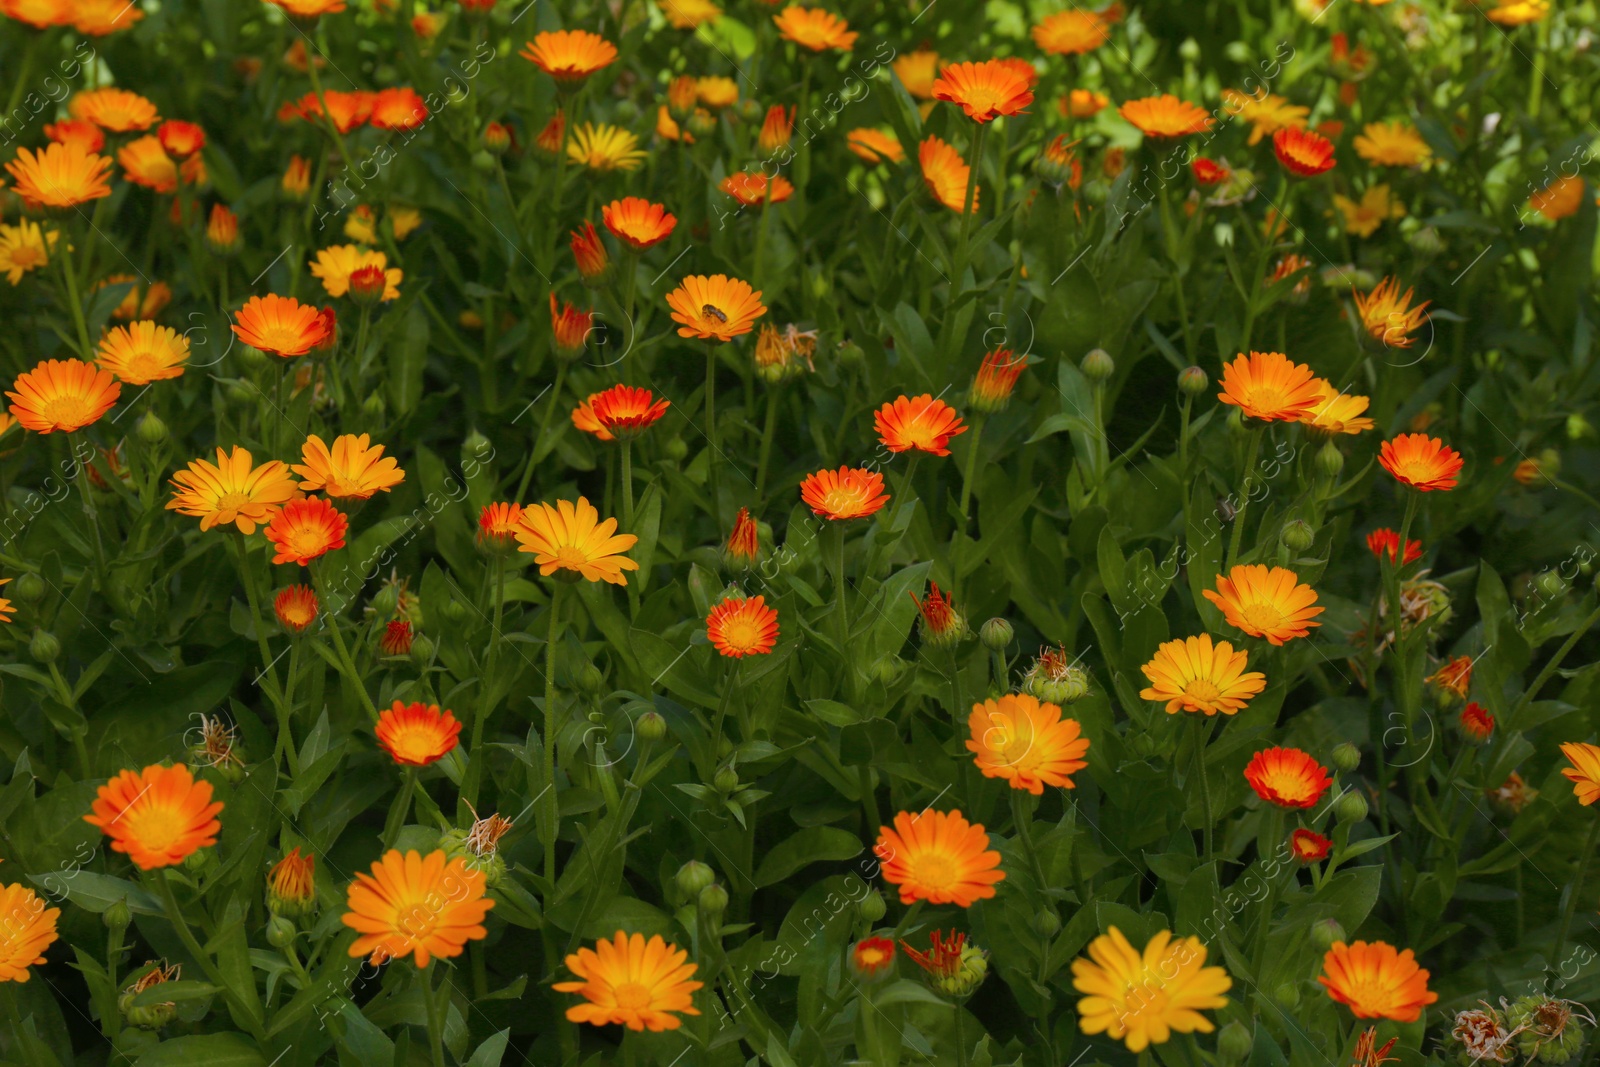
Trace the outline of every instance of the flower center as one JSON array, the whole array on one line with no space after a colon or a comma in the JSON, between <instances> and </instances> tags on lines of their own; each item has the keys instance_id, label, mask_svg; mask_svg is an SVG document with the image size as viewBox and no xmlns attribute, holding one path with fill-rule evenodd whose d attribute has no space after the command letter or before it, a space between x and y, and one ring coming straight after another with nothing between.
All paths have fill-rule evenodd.
<instances>
[{"instance_id":1,"label":"flower center","mask_svg":"<svg viewBox=\"0 0 1600 1067\"><path fill-rule=\"evenodd\" d=\"M1188 683L1184 690L1185 696L1198 703L1205 704L1210 704L1216 701L1222 694L1219 688L1212 680L1205 678L1196 678Z\"/></svg>"},{"instance_id":2,"label":"flower center","mask_svg":"<svg viewBox=\"0 0 1600 1067\"><path fill-rule=\"evenodd\" d=\"M221 512L234 512L242 509L252 503L249 494L243 491L236 490L224 493L216 502L216 511Z\"/></svg>"},{"instance_id":3,"label":"flower center","mask_svg":"<svg viewBox=\"0 0 1600 1067\"><path fill-rule=\"evenodd\" d=\"M637 1011L648 1007L652 1000L652 993L650 987L640 982L629 981L616 986L614 990L614 995L617 1007L627 1010Z\"/></svg>"},{"instance_id":4,"label":"flower center","mask_svg":"<svg viewBox=\"0 0 1600 1067\"><path fill-rule=\"evenodd\" d=\"M123 815L127 835L135 840L146 850L159 852L167 849L187 830L187 821L184 813L171 807L143 804L125 811Z\"/></svg>"},{"instance_id":5,"label":"flower center","mask_svg":"<svg viewBox=\"0 0 1600 1067\"><path fill-rule=\"evenodd\" d=\"M66 395L52 398L44 404L42 413L47 420L58 425L73 425L82 423L88 412L88 406L82 397L74 395Z\"/></svg>"},{"instance_id":6,"label":"flower center","mask_svg":"<svg viewBox=\"0 0 1600 1067\"><path fill-rule=\"evenodd\" d=\"M410 904L400 909L396 914L395 927L397 931L414 940L420 940L431 935L437 926L437 915L435 911L421 904Z\"/></svg>"},{"instance_id":7,"label":"flower center","mask_svg":"<svg viewBox=\"0 0 1600 1067\"><path fill-rule=\"evenodd\" d=\"M414 727L398 733L393 740L393 747L396 753L406 759L419 762L433 758L439 749L439 739L431 729Z\"/></svg>"},{"instance_id":8,"label":"flower center","mask_svg":"<svg viewBox=\"0 0 1600 1067\"><path fill-rule=\"evenodd\" d=\"M721 634L724 643L734 649L743 651L755 648L759 643L761 634L755 620L747 615L740 615L725 621Z\"/></svg>"},{"instance_id":9,"label":"flower center","mask_svg":"<svg viewBox=\"0 0 1600 1067\"><path fill-rule=\"evenodd\" d=\"M562 545L553 554L555 562L561 567L576 570L589 562L587 555L578 547L570 545Z\"/></svg>"},{"instance_id":10,"label":"flower center","mask_svg":"<svg viewBox=\"0 0 1600 1067\"><path fill-rule=\"evenodd\" d=\"M1284 621L1284 614L1271 604L1264 602L1257 602L1246 605L1241 608L1240 614L1251 629L1264 632L1272 630L1280 626Z\"/></svg>"},{"instance_id":11,"label":"flower center","mask_svg":"<svg viewBox=\"0 0 1600 1067\"><path fill-rule=\"evenodd\" d=\"M1270 791L1289 801L1297 802L1306 799L1311 793L1307 779L1301 774L1279 770L1266 774L1265 783Z\"/></svg>"},{"instance_id":12,"label":"flower center","mask_svg":"<svg viewBox=\"0 0 1600 1067\"><path fill-rule=\"evenodd\" d=\"M948 857L942 854L923 854L913 859L910 864L911 882L922 885L934 890L946 889L957 883L957 869Z\"/></svg>"}]
</instances>

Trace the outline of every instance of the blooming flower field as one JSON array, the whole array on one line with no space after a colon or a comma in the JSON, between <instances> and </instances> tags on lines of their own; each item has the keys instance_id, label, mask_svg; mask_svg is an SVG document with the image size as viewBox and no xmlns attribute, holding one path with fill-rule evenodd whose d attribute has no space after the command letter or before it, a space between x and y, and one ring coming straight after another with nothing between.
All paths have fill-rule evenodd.
<instances>
[{"instance_id":1,"label":"blooming flower field","mask_svg":"<svg viewBox=\"0 0 1600 1067\"><path fill-rule=\"evenodd\" d=\"M1045 0L0 0L0 392L0 1062L48 1067L511 1067L1092 1067L1352 1067L1600 1063L1600 658L1596 168L1597 6L1544 0L1129 0L1082 8Z\"/></svg>"}]
</instances>

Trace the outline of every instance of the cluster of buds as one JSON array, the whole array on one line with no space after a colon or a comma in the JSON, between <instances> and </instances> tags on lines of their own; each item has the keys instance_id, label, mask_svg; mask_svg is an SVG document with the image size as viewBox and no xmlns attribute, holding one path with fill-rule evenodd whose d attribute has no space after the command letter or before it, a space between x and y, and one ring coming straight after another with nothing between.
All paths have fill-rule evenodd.
<instances>
[{"instance_id":1,"label":"cluster of buds","mask_svg":"<svg viewBox=\"0 0 1600 1067\"><path fill-rule=\"evenodd\" d=\"M1033 665L1026 673L1021 684L1022 691L1044 702L1069 706L1089 693L1089 676L1087 671L1069 659L1065 649L1044 647Z\"/></svg>"},{"instance_id":2,"label":"cluster of buds","mask_svg":"<svg viewBox=\"0 0 1600 1067\"><path fill-rule=\"evenodd\" d=\"M1574 1060L1584 1041L1583 1022L1593 1027L1597 1021L1580 1003L1539 994L1520 997L1508 1006L1502 1001L1506 1024L1514 1035L1517 1050L1531 1062L1562 1064Z\"/></svg>"}]
</instances>

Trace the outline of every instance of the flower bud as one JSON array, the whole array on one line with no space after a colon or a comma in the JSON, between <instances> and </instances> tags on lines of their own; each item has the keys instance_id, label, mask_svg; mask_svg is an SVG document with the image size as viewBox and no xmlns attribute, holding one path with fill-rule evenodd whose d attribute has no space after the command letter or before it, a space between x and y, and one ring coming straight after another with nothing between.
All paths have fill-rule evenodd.
<instances>
[{"instance_id":1,"label":"flower bud","mask_svg":"<svg viewBox=\"0 0 1600 1067\"><path fill-rule=\"evenodd\" d=\"M992 651L1000 652L1008 647L1014 638L1014 629L1007 619L996 617L985 622L980 629L980 639L984 646Z\"/></svg>"},{"instance_id":2,"label":"flower bud","mask_svg":"<svg viewBox=\"0 0 1600 1067\"><path fill-rule=\"evenodd\" d=\"M372 306L382 301L388 286L388 280L385 268L375 265L366 265L352 272L349 278L349 296L357 305Z\"/></svg>"},{"instance_id":3,"label":"flower bud","mask_svg":"<svg viewBox=\"0 0 1600 1067\"><path fill-rule=\"evenodd\" d=\"M735 767L731 764L724 764L715 773L712 785L725 796L734 792L739 786L739 778Z\"/></svg>"},{"instance_id":4,"label":"flower bud","mask_svg":"<svg viewBox=\"0 0 1600 1067\"><path fill-rule=\"evenodd\" d=\"M675 435L666 441L664 451L668 459L675 463L680 463L687 458L689 449L687 444L681 436Z\"/></svg>"},{"instance_id":5,"label":"flower bud","mask_svg":"<svg viewBox=\"0 0 1600 1067\"><path fill-rule=\"evenodd\" d=\"M727 908L729 897L727 890L719 884L714 883L701 890L697 897L697 908L712 921L719 920Z\"/></svg>"},{"instance_id":6,"label":"flower bud","mask_svg":"<svg viewBox=\"0 0 1600 1067\"><path fill-rule=\"evenodd\" d=\"M1544 571L1534 579L1534 589L1541 599L1547 601L1555 600L1564 597L1568 587L1566 582L1556 571Z\"/></svg>"},{"instance_id":7,"label":"flower bud","mask_svg":"<svg viewBox=\"0 0 1600 1067\"><path fill-rule=\"evenodd\" d=\"M1093 383L1100 383L1109 379L1115 373L1115 364L1111 356L1104 349L1096 348L1087 353L1081 364L1081 369L1084 375Z\"/></svg>"},{"instance_id":8,"label":"flower bud","mask_svg":"<svg viewBox=\"0 0 1600 1067\"><path fill-rule=\"evenodd\" d=\"M689 116L688 125L690 132L694 134L696 138L706 138L715 132L717 128L717 118L704 108L696 107Z\"/></svg>"},{"instance_id":9,"label":"flower bud","mask_svg":"<svg viewBox=\"0 0 1600 1067\"><path fill-rule=\"evenodd\" d=\"M1224 1064L1231 1065L1243 1063L1250 1055L1254 1044L1251 1030L1235 1019L1226 1025L1219 1033L1217 1047L1219 1061Z\"/></svg>"},{"instance_id":10,"label":"flower bud","mask_svg":"<svg viewBox=\"0 0 1600 1067\"><path fill-rule=\"evenodd\" d=\"M848 368L857 368L865 362L865 354L861 346L852 340L841 341L837 348L836 353L840 366Z\"/></svg>"},{"instance_id":11,"label":"flower bud","mask_svg":"<svg viewBox=\"0 0 1600 1067\"><path fill-rule=\"evenodd\" d=\"M102 912L102 920L106 927L113 930L125 929L131 924L131 912L125 899L120 898Z\"/></svg>"},{"instance_id":12,"label":"flower bud","mask_svg":"<svg viewBox=\"0 0 1600 1067\"><path fill-rule=\"evenodd\" d=\"M938 977L935 982L939 989L951 996L963 997L975 992L978 986L985 980L987 973L987 952L968 943L963 945L958 966L952 975Z\"/></svg>"},{"instance_id":13,"label":"flower bud","mask_svg":"<svg viewBox=\"0 0 1600 1067\"><path fill-rule=\"evenodd\" d=\"M1445 250L1445 244L1437 230L1431 226L1423 226L1408 236L1408 242L1415 251L1426 256L1438 255Z\"/></svg>"},{"instance_id":14,"label":"flower bud","mask_svg":"<svg viewBox=\"0 0 1600 1067\"><path fill-rule=\"evenodd\" d=\"M1331 761L1337 770L1347 773L1355 770L1360 766L1361 757L1359 748L1352 743L1344 742L1335 747L1331 755Z\"/></svg>"},{"instance_id":15,"label":"flower bud","mask_svg":"<svg viewBox=\"0 0 1600 1067\"><path fill-rule=\"evenodd\" d=\"M1521 997L1511 1004L1506 1014L1506 1023L1512 1033L1516 1034L1516 1049L1531 1062L1562 1064L1572 1061L1580 1050L1584 1039L1584 1029L1581 1020L1594 1021L1573 1002L1537 993Z\"/></svg>"},{"instance_id":16,"label":"flower bud","mask_svg":"<svg viewBox=\"0 0 1600 1067\"><path fill-rule=\"evenodd\" d=\"M1319 472L1328 479L1337 478L1344 466L1345 460L1343 454L1330 439L1318 452L1316 458L1316 465Z\"/></svg>"},{"instance_id":17,"label":"flower bud","mask_svg":"<svg viewBox=\"0 0 1600 1067\"><path fill-rule=\"evenodd\" d=\"M1346 933L1344 927L1334 918L1325 918L1313 923L1311 931L1311 941L1319 952L1327 952L1335 942L1341 942L1346 940Z\"/></svg>"},{"instance_id":18,"label":"flower bud","mask_svg":"<svg viewBox=\"0 0 1600 1067\"><path fill-rule=\"evenodd\" d=\"M419 632L414 635L412 642L410 653L413 664L420 668L425 668L431 664L436 650L436 644L430 637Z\"/></svg>"},{"instance_id":19,"label":"flower bud","mask_svg":"<svg viewBox=\"0 0 1600 1067\"><path fill-rule=\"evenodd\" d=\"M872 680L886 686L893 684L902 676L906 663L897 656L887 655L876 659L870 668Z\"/></svg>"},{"instance_id":20,"label":"flower bud","mask_svg":"<svg viewBox=\"0 0 1600 1067\"><path fill-rule=\"evenodd\" d=\"M1179 373L1177 383L1180 392L1191 397L1196 397L1205 392L1209 384L1209 378L1205 371L1197 366L1189 366Z\"/></svg>"},{"instance_id":21,"label":"flower bud","mask_svg":"<svg viewBox=\"0 0 1600 1067\"><path fill-rule=\"evenodd\" d=\"M227 380L224 386L225 397L232 403L237 405L251 403L257 395L256 387L249 380L239 379ZM255 350L243 345L239 349L241 358L249 358L244 355Z\"/></svg>"},{"instance_id":22,"label":"flower bud","mask_svg":"<svg viewBox=\"0 0 1600 1067\"><path fill-rule=\"evenodd\" d=\"M293 943L297 935L297 930L293 921L280 915L273 915L267 923L266 939L271 946L278 949L285 949Z\"/></svg>"},{"instance_id":23,"label":"flower bud","mask_svg":"<svg viewBox=\"0 0 1600 1067\"><path fill-rule=\"evenodd\" d=\"M643 741L654 742L663 740L668 735L668 724L664 717L658 712L651 710L639 716L636 722L636 729L638 737Z\"/></svg>"},{"instance_id":24,"label":"flower bud","mask_svg":"<svg viewBox=\"0 0 1600 1067\"><path fill-rule=\"evenodd\" d=\"M1300 999L1300 993L1297 985L1292 982L1284 982L1276 987L1273 996L1277 1004L1286 1010L1291 1010L1297 1007Z\"/></svg>"},{"instance_id":25,"label":"flower bud","mask_svg":"<svg viewBox=\"0 0 1600 1067\"><path fill-rule=\"evenodd\" d=\"M166 425L153 411L147 411L137 424L136 433L140 441L147 445L156 445L166 440L170 434Z\"/></svg>"},{"instance_id":26,"label":"flower bud","mask_svg":"<svg viewBox=\"0 0 1600 1067\"><path fill-rule=\"evenodd\" d=\"M39 574L29 571L19 576L9 590L10 598L20 603L29 604L38 602L45 594L47 587L45 582Z\"/></svg>"},{"instance_id":27,"label":"flower bud","mask_svg":"<svg viewBox=\"0 0 1600 1067\"><path fill-rule=\"evenodd\" d=\"M34 633L29 645L29 653L33 660L42 664L49 664L54 662L60 654L61 648L59 640L47 630L39 629Z\"/></svg>"},{"instance_id":28,"label":"flower bud","mask_svg":"<svg viewBox=\"0 0 1600 1067\"><path fill-rule=\"evenodd\" d=\"M691 860L682 865L676 875L676 881L679 889L687 896L696 897L706 888L715 882L715 872L706 864L697 860Z\"/></svg>"},{"instance_id":29,"label":"flower bud","mask_svg":"<svg viewBox=\"0 0 1600 1067\"><path fill-rule=\"evenodd\" d=\"M362 404L362 413L369 419L378 420L382 419L386 411L386 403L381 393L374 391L368 395Z\"/></svg>"},{"instance_id":30,"label":"flower bud","mask_svg":"<svg viewBox=\"0 0 1600 1067\"><path fill-rule=\"evenodd\" d=\"M592 696L600 692L604 684L604 675L594 664L590 663L577 672L576 684L579 691Z\"/></svg>"},{"instance_id":31,"label":"flower bud","mask_svg":"<svg viewBox=\"0 0 1600 1067\"><path fill-rule=\"evenodd\" d=\"M493 173L496 165L494 153L485 148L481 148L473 152L471 159L471 164L473 168L481 173Z\"/></svg>"},{"instance_id":32,"label":"flower bud","mask_svg":"<svg viewBox=\"0 0 1600 1067\"><path fill-rule=\"evenodd\" d=\"M1315 531L1305 520L1295 519L1285 524L1281 532L1281 539L1284 546L1296 553L1308 551L1314 545Z\"/></svg>"},{"instance_id":33,"label":"flower bud","mask_svg":"<svg viewBox=\"0 0 1600 1067\"><path fill-rule=\"evenodd\" d=\"M1041 938L1047 940L1054 937L1060 930L1061 922L1054 910L1047 908L1037 912L1033 922L1033 930Z\"/></svg>"},{"instance_id":34,"label":"flower bud","mask_svg":"<svg viewBox=\"0 0 1600 1067\"><path fill-rule=\"evenodd\" d=\"M501 155L510 149L512 142L512 137L510 129L499 121L490 121L483 131L483 146L485 150L495 155Z\"/></svg>"},{"instance_id":35,"label":"flower bud","mask_svg":"<svg viewBox=\"0 0 1600 1067\"><path fill-rule=\"evenodd\" d=\"M1340 823L1351 823L1358 822L1366 818L1369 810L1369 805L1365 796L1358 791L1351 790L1339 799L1336 805L1336 817Z\"/></svg>"},{"instance_id":36,"label":"flower bud","mask_svg":"<svg viewBox=\"0 0 1600 1067\"><path fill-rule=\"evenodd\" d=\"M883 919L886 914L886 903L881 893L874 888L857 904L858 915L870 925Z\"/></svg>"}]
</instances>

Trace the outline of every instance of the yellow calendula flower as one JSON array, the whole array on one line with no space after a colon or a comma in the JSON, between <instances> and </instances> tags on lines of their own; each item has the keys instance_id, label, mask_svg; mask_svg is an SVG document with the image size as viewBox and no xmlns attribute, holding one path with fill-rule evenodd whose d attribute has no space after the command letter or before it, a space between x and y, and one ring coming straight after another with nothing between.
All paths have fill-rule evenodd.
<instances>
[{"instance_id":1,"label":"yellow calendula flower","mask_svg":"<svg viewBox=\"0 0 1600 1067\"><path fill-rule=\"evenodd\" d=\"M573 130L567 146L568 157L571 162L594 171L636 170L646 157L646 153L638 148L638 141L633 133L614 125L586 123Z\"/></svg>"},{"instance_id":2,"label":"yellow calendula flower","mask_svg":"<svg viewBox=\"0 0 1600 1067\"><path fill-rule=\"evenodd\" d=\"M1072 963L1074 989L1085 995L1077 1003L1080 1029L1087 1034L1104 1033L1123 1042L1129 1050L1138 1054L1151 1045L1166 1043L1174 1033L1212 1032L1216 1027L1201 1011L1219 1009L1227 1005L1231 979L1222 967L1205 965L1208 949L1195 937L1175 939L1169 930L1155 934L1142 951L1135 949L1114 925L1089 945L1087 958L1079 958Z\"/></svg>"},{"instance_id":3,"label":"yellow calendula flower","mask_svg":"<svg viewBox=\"0 0 1600 1067\"><path fill-rule=\"evenodd\" d=\"M1388 184L1378 184L1368 188L1358 202L1338 194L1333 197L1334 204L1343 216L1346 230L1352 235L1363 238L1371 236L1384 222L1405 217L1406 211L1403 203L1393 196Z\"/></svg>"},{"instance_id":4,"label":"yellow calendula flower","mask_svg":"<svg viewBox=\"0 0 1600 1067\"><path fill-rule=\"evenodd\" d=\"M54 249L58 236L56 231L44 231L40 224L23 218L14 226L0 224L0 271L4 272L10 284L14 286L20 283L24 275L48 263L50 252Z\"/></svg>"},{"instance_id":5,"label":"yellow calendula flower","mask_svg":"<svg viewBox=\"0 0 1600 1067\"><path fill-rule=\"evenodd\" d=\"M1368 123L1353 141L1354 149L1361 158L1378 165L1407 167L1418 166L1431 158L1433 152L1416 128L1403 121Z\"/></svg>"}]
</instances>

